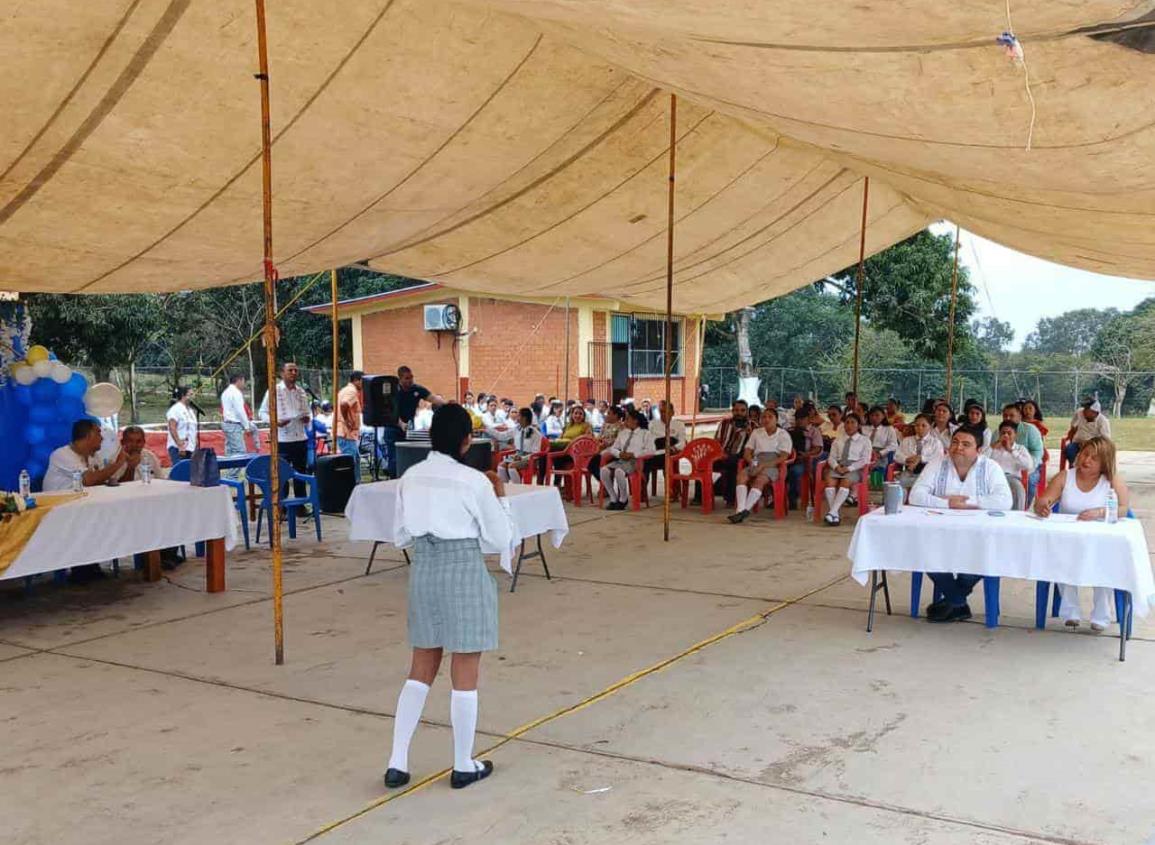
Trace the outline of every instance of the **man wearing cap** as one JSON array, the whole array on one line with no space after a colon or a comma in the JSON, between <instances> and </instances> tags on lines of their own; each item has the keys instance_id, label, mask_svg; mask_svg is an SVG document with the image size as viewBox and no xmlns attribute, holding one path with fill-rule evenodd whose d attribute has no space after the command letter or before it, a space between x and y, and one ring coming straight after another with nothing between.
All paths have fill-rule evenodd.
<instances>
[{"instance_id":1,"label":"man wearing cap","mask_svg":"<svg viewBox=\"0 0 1155 845\"><path fill-rule=\"evenodd\" d=\"M1082 404L1081 408L1072 419L1071 426L1066 435L1067 443L1065 454L1068 463L1073 463L1083 443L1094 437L1111 438L1111 432L1108 418L1101 413L1101 405L1096 399L1088 398Z\"/></svg>"}]
</instances>

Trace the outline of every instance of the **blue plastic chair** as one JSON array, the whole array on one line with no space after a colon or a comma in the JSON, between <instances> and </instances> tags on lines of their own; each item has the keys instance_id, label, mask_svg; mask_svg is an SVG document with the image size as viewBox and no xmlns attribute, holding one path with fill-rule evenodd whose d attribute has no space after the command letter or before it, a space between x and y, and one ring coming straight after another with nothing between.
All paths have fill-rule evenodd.
<instances>
[{"instance_id":1,"label":"blue plastic chair","mask_svg":"<svg viewBox=\"0 0 1155 845\"><path fill-rule=\"evenodd\" d=\"M1061 599L1060 591L1057 587L1051 592L1052 582L1038 581L1036 585L1036 629L1043 629L1046 623L1048 603L1051 605L1051 617L1058 617L1060 609ZM1128 640L1132 634L1131 596L1129 592L1115 588L1114 595L1117 621L1120 625L1122 633ZM1128 509L1125 518L1132 519L1136 518L1132 510ZM1052 506L1052 513L1058 513L1058 502Z\"/></svg>"},{"instance_id":2,"label":"blue plastic chair","mask_svg":"<svg viewBox=\"0 0 1155 845\"><path fill-rule=\"evenodd\" d=\"M1000 578L996 576L982 576L984 598L985 622L986 628L997 628L1000 612ZM918 618L921 592L924 572L911 572L911 618ZM943 597L936 588L933 595L933 600L938 601Z\"/></svg>"},{"instance_id":3,"label":"blue plastic chair","mask_svg":"<svg viewBox=\"0 0 1155 845\"><path fill-rule=\"evenodd\" d=\"M308 494L302 497L283 496L280 503L287 511L288 526L290 539L296 539L296 518L298 509L306 505L312 508L312 513L318 542L322 539L319 498L319 491L314 476L295 472L289 463L282 458L278 462L280 479L283 487L293 480L306 483ZM262 522L267 516L270 526L275 516L272 511L272 494L270 478L270 456L264 455L254 459L247 464L245 471L246 480L260 488L262 495L256 530L256 542L260 542ZM272 532L270 531L270 546L272 542Z\"/></svg>"}]
</instances>

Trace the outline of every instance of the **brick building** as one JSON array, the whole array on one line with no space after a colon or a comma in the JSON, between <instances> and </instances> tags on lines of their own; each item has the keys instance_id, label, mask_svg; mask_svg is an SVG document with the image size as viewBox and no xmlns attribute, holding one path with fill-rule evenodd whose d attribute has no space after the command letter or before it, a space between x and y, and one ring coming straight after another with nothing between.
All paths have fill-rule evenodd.
<instances>
[{"instance_id":1,"label":"brick building","mask_svg":"<svg viewBox=\"0 0 1155 845\"><path fill-rule=\"evenodd\" d=\"M621 302L580 296L569 301L569 349L567 374L565 298L491 297L432 283L338 302L338 318L351 321L354 367L370 374L392 374L402 363L413 368L417 381L435 392L459 398L466 391L493 393L527 404L536 392L564 397L569 384L569 398L619 400L627 396L657 400L664 395L664 316L627 311ZM701 317L674 316L674 370L670 391L678 413L690 409L697 392ZM457 332L426 329L426 305L456 305L461 316ZM305 310L327 316L330 306L318 305Z\"/></svg>"}]
</instances>

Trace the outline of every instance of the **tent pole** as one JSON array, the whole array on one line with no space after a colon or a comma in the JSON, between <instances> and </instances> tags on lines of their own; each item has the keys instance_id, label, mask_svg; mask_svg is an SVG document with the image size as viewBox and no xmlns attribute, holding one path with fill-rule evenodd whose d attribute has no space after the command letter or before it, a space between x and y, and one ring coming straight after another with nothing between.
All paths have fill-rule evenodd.
<instances>
[{"instance_id":1,"label":"tent pole","mask_svg":"<svg viewBox=\"0 0 1155 845\"><path fill-rule=\"evenodd\" d=\"M279 450L277 434L279 430L276 385L276 351L277 341L276 308L276 270L273 263L270 109L268 63L264 0L255 0L258 47L262 144L263 255L265 311L265 348L269 396L268 409L270 424L270 460L269 479L272 496L269 523L272 552L275 663L280 666L284 663L282 553L281 543Z\"/></svg>"},{"instance_id":2,"label":"tent pole","mask_svg":"<svg viewBox=\"0 0 1155 845\"><path fill-rule=\"evenodd\" d=\"M951 401L953 366L953 351L955 328L955 317L957 298L957 290L960 236L960 228L956 223L956 234L951 286L951 295L948 324L947 354L946 361L946 387L945 394L948 402Z\"/></svg>"},{"instance_id":3,"label":"tent pole","mask_svg":"<svg viewBox=\"0 0 1155 845\"><path fill-rule=\"evenodd\" d=\"M570 341L571 337L570 320L571 313L570 308L570 297L566 296L564 347L564 363L565 371L563 383L564 387L562 398L563 402L567 401L571 398L570 393Z\"/></svg>"},{"instance_id":4,"label":"tent pole","mask_svg":"<svg viewBox=\"0 0 1155 845\"><path fill-rule=\"evenodd\" d=\"M332 397L333 423L331 433L333 453L337 453L336 421L339 410L338 398L339 388L339 331L338 308L338 270L335 268L330 271L331 275L331 322L332 344Z\"/></svg>"},{"instance_id":5,"label":"tent pole","mask_svg":"<svg viewBox=\"0 0 1155 845\"><path fill-rule=\"evenodd\" d=\"M857 395L859 379L859 360L862 300L863 300L865 247L868 208L869 180L868 175L864 180L862 216L860 235L860 251L856 277L855 333L854 338L852 384L851 390Z\"/></svg>"},{"instance_id":6,"label":"tent pole","mask_svg":"<svg viewBox=\"0 0 1155 845\"><path fill-rule=\"evenodd\" d=\"M695 439L696 433L696 420L698 412L701 393L701 363L703 359L703 348L705 333L705 315L699 315L696 332L695 379L696 390L692 400L693 404L689 440Z\"/></svg>"},{"instance_id":7,"label":"tent pole","mask_svg":"<svg viewBox=\"0 0 1155 845\"><path fill-rule=\"evenodd\" d=\"M673 317L672 313L673 279L675 187L676 169L676 119L677 99L675 94L670 94L670 128L668 182L667 249L666 272L666 321L664 335L664 376L665 400L668 414L671 406L672 342ZM670 420L666 427L664 455L664 470L665 490L663 510L663 539L668 542L670 530L671 486L672 463L671 432L674 414L670 413Z\"/></svg>"}]
</instances>

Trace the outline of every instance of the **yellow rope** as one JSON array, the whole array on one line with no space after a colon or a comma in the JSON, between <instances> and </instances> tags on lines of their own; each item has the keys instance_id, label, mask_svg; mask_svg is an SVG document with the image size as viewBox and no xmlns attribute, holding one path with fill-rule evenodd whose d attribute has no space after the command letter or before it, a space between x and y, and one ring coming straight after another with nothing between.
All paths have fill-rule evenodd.
<instances>
[{"instance_id":1,"label":"yellow rope","mask_svg":"<svg viewBox=\"0 0 1155 845\"><path fill-rule=\"evenodd\" d=\"M664 669L710 646L735 635L746 632L763 624L774 614L835 585L848 576L842 575L828 583L813 589L795 598L778 603L720 632L698 642L682 651L623 678L600 691L574 704L566 706L519 726L492 745L478 753L478 757L489 754L534 729L563 717L579 711L607 698L643 679ZM391 793L374 800L358 811L322 827L294 845L304 845L401 797L412 794L443 778L452 771L449 767L424 778L403 791Z\"/></svg>"}]
</instances>

